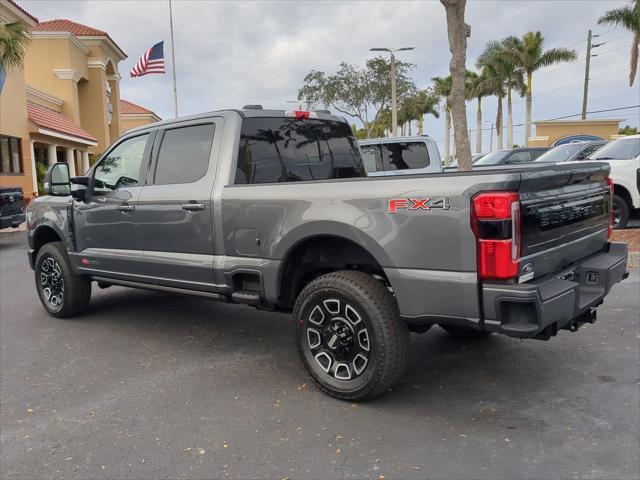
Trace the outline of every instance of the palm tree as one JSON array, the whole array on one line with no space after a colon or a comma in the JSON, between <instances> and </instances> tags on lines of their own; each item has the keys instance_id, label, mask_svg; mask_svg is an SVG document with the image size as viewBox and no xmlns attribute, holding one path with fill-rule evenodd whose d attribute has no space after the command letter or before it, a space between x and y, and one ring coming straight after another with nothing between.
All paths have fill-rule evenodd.
<instances>
[{"instance_id":1,"label":"palm tree","mask_svg":"<svg viewBox=\"0 0 640 480\"><path fill-rule=\"evenodd\" d=\"M13 67L17 67L22 65L26 48L30 41L27 28L23 23L16 22L14 23L0 24L0 67L7 69Z\"/></svg>"},{"instance_id":2,"label":"palm tree","mask_svg":"<svg viewBox=\"0 0 640 480\"><path fill-rule=\"evenodd\" d=\"M417 119L418 135L423 135L423 129L424 115L431 114L438 118L439 116L437 109L438 98L430 87L423 90L419 90L403 99L398 113L399 121L407 122L408 126L408 134L411 135L411 122Z\"/></svg>"},{"instance_id":3,"label":"palm tree","mask_svg":"<svg viewBox=\"0 0 640 480\"><path fill-rule=\"evenodd\" d=\"M517 66L523 69L526 76L526 122L525 145L528 145L529 138L531 134L532 94L532 81L534 72L544 67L563 62L575 61L577 57L575 50L563 48L555 48L544 51L544 38L540 31L535 32L528 32L520 39L514 37L510 37L511 47L514 57L514 61Z\"/></svg>"},{"instance_id":4,"label":"palm tree","mask_svg":"<svg viewBox=\"0 0 640 480\"><path fill-rule=\"evenodd\" d=\"M450 138L451 116L451 107L449 97L451 93L452 85L452 78L450 75L446 77L433 77L432 80L434 83L434 92L436 96L444 99L445 115L445 130L444 139L445 161L445 165L449 164L451 160L450 155Z\"/></svg>"},{"instance_id":5,"label":"palm tree","mask_svg":"<svg viewBox=\"0 0 640 480\"><path fill-rule=\"evenodd\" d=\"M633 40L631 45L630 66L629 85L632 86L637 74L639 57L640 41L640 0L632 0L630 5L620 8L609 10L598 20L598 24L608 24L613 26L625 28L633 33Z\"/></svg>"},{"instance_id":6,"label":"palm tree","mask_svg":"<svg viewBox=\"0 0 640 480\"><path fill-rule=\"evenodd\" d=\"M504 88L508 83L508 68L505 68L505 63L503 57L503 44L497 40L489 43L477 61L477 67L481 69L482 83L477 87L487 94L495 95L498 101L496 118L495 122L498 142L498 149L502 149L504 145L503 112L503 100L507 93Z\"/></svg>"},{"instance_id":7,"label":"palm tree","mask_svg":"<svg viewBox=\"0 0 640 480\"><path fill-rule=\"evenodd\" d=\"M482 101L483 97L494 94L493 93L486 84L485 72L482 70L480 74L471 71L467 71L467 100L476 99L477 101L476 124L476 153L482 153L482 127L483 123L482 118Z\"/></svg>"}]
</instances>

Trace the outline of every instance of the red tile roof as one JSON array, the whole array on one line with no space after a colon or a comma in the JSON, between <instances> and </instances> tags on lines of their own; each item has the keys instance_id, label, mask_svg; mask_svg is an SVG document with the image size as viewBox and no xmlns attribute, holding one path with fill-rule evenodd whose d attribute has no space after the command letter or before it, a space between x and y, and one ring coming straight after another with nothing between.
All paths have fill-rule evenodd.
<instances>
[{"instance_id":1,"label":"red tile roof","mask_svg":"<svg viewBox=\"0 0 640 480\"><path fill-rule=\"evenodd\" d=\"M127 57L124 52L111 38L107 32L81 24L65 19L55 19L52 20L41 22L36 25L32 28L32 31L46 31L48 32L53 31L68 32L78 36L84 36L107 37L116 47L122 54L125 59Z\"/></svg>"},{"instance_id":2,"label":"red tile roof","mask_svg":"<svg viewBox=\"0 0 640 480\"><path fill-rule=\"evenodd\" d=\"M32 15L14 1L12 0L8 0L8 2L14 6L20 11L26 15L30 18L37 23L39 22L38 18Z\"/></svg>"},{"instance_id":3,"label":"red tile roof","mask_svg":"<svg viewBox=\"0 0 640 480\"><path fill-rule=\"evenodd\" d=\"M53 19L55 20L44 21L33 27L33 31L60 31L73 33L74 35L81 36L108 36L107 32L64 19Z\"/></svg>"},{"instance_id":4,"label":"red tile roof","mask_svg":"<svg viewBox=\"0 0 640 480\"><path fill-rule=\"evenodd\" d=\"M123 99L120 99L120 108L121 114L148 114L155 115L154 112L146 108Z\"/></svg>"},{"instance_id":5,"label":"red tile roof","mask_svg":"<svg viewBox=\"0 0 640 480\"><path fill-rule=\"evenodd\" d=\"M60 113L32 102L27 101L27 116L31 121L40 127L66 135L77 137L94 142L98 140L71 120Z\"/></svg>"}]
</instances>

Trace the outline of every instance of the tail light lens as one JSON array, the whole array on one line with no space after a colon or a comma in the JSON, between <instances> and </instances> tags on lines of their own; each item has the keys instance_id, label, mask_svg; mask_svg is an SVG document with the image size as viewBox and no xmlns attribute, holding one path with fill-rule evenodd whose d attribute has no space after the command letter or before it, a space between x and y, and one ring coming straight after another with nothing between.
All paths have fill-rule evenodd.
<instances>
[{"instance_id":1,"label":"tail light lens","mask_svg":"<svg viewBox=\"0 0 640 480\"><path fill-rule=\"evenodd\" d=\"M610 191L610 200L609 204L610 208L610 216L608 230L608 239L612 239L613 231L614 218L613 213L613 202L614 190L614 186L613 182L609 176L607 179L607 183L609 187Z\"/></svg>"},{"instance_id":2,"label":"tail light lens","mask_svg":"<svg viewBox=\"0 0 640 480\"><path fill-rule=\"evenodd\" d=\"M519 194L515 192L488 192L476 195L472 200L471 224L477 240L478 272L479 279L512 279L517 278L519 271L520 243L520 215Z\"/></svg>"}]
</instances>

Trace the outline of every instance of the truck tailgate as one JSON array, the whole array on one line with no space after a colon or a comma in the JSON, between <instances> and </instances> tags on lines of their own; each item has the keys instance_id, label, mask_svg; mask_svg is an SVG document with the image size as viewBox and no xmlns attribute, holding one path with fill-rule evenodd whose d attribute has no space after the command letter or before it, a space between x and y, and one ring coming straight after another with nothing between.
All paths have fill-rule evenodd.
<instances>
[{"instance_id":1,"label":"truck tailgate","mask_svg":"<svg viewBox=\"0 0 640 480\"><path fill-rule=\"evenodd\" d=\"M519 188L521 220L521 248L520 277L524 279L537 278L559 270L604 249L607 243L608 229L610 220L611 192L607 180L610 168L607 164L567 164L560 166L551 166L547 169L531 171L522 170L521 183Z\"/></svg>"}]
</instances>

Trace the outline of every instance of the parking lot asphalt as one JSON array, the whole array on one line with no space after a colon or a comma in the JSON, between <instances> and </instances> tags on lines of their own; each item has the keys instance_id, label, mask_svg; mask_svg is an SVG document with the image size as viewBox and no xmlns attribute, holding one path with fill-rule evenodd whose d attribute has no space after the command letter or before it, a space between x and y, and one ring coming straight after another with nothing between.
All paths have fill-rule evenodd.
<instances>
[{"instance_id":1,"label":"parking lot asphalt","mask_svg":"<svg viewBox=\"0 0 640 480\"><path fill-rule=\"evenodd\" d=\"M494 336L474 341L454 340L436 326L424 335L412 335L410 367L401 384L380 398L366 403L345 403L322 394L310 383L296 357L289 316L197 298L118 288L94 289L90 311L75 320L49 318L38 302L26 256L25 233L0 235L0 476L4 478L292 478L639 478L640 472L639 270L632 270L630 278L615 287L600 308L598 322L574 334L564 331L548 342Z\"/></svg>"}]
</instances>

